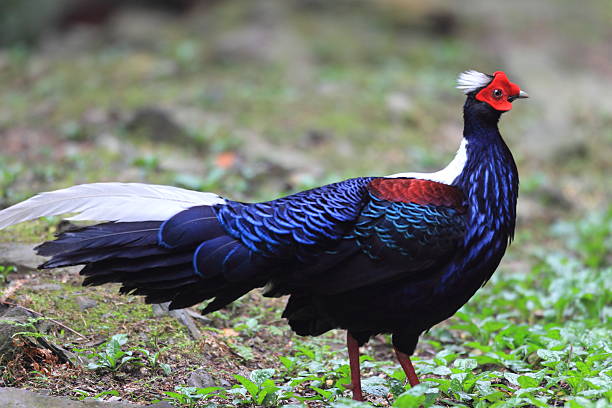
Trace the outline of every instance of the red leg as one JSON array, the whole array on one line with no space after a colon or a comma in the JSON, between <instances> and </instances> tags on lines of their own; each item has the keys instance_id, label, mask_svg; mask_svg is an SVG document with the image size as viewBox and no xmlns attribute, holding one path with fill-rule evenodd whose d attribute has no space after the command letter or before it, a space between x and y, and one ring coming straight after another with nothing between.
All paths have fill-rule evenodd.
<instances>
[{"instance_id":1,"label":"red leg","mask_svg":"<svg viewBox=\"0 0 612 408\"><path fill-rule=\"evenodd\" d=\"M420 382L417 376L412 363L409 356L395 348L396 355L405 373L409 383L413 387L419 384Z\"/></svg>"},{"instance_id":2,"label":"red leg","mask_svg":"<svg viewBox=\"0 0 612 408\"><path fill-rule=\"evenodd\" d=\"M347 343L349 358L349 362L351 374L351 384L350 389L352 389L353 395L353 399L359 401L363 401L363 397L362 393L360 375L359 349L359 345L357 341L353 338L351 334L347 331Z\"/></svg>"}]
</instances>

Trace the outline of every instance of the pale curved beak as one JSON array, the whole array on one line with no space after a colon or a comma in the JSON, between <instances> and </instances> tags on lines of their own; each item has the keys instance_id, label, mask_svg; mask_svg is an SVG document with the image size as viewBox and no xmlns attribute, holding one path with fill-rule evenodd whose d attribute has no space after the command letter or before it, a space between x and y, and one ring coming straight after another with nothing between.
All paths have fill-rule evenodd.
<instances>
[{"instance_id":1,"label":"pale curved beak","mask_svg":"<svg viewBox=\"0 0 612 408\"><path fill-rule=\"evenodd\" d=\"M527 97L529 97L527 93L521 90L520 90L519 94L508 97L508 101L511 102L512 102L517 99L529 98Z\"/></svg>"}]
</instances>

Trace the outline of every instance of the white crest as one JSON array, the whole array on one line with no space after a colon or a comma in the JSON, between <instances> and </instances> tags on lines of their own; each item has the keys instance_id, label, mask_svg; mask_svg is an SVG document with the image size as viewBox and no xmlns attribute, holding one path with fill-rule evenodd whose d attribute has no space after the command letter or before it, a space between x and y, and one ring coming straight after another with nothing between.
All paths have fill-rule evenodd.
<instances>
[{"instance_id":1,"label":"white crest","mask_svg":"<svg viewBox=\"0 0 612 408\"><path fill-rule=\"evenodd\" d=\"M135 183L94 183L73 186L65 189L41 193L27 200L0 211L0 229L22 222L45 216L61 215L68 213L78 213L70 220L113 221L162 221L183 210L198 205L212 205L225 203L224 199L217 195L212 193L194 191L168 186L154 185Z\"/></svg>"},{"instance_id":2,"label":"white crest","mask_svg":"<svg viewBox=\"0 0 612 408\"><path fill-rule=\"evenodd\" d=\"M492 76L473 70L468 70L459 74L457 81L457 86L456 88L461 90L465 94L472 92L489 84L493 78Z\"/></svg>"}]
</instances>

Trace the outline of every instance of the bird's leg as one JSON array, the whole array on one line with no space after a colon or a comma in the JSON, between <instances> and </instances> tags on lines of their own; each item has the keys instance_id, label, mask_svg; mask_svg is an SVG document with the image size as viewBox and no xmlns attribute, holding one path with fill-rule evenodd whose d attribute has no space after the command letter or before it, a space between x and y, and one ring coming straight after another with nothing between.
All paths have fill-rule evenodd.
<instances>
[{"instance_id":1,"label":"bird's leg","mask_svg":"<svg viewBox=\"0 0 612 408\"><path fill-rule=\"evenodd\" d=\"M395 347L394 347L397 357L405 373L409 383L413 387L419 384L420 382L417 376L413 365L408 355L400 351Z\"/></svg>"},{"instance_id":2,"label":"bird's leg","mask_svg":"<svg viewBox=\"0 0 612 408\"><path fill-rule=\"evenodd\" d=\"M351 375L351 384L350 388L353 393L353 399L359 401L363 401L363 397L362 393L360 375L359 349L359 345L356 339L347 331L347 345L349 358L349 362Z\"/></svg>"}]
</instances>

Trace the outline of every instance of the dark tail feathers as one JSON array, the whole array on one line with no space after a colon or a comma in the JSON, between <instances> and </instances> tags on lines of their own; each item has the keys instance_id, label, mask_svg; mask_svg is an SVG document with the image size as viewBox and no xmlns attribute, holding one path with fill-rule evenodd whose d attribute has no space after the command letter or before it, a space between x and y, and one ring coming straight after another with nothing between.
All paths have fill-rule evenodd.
<instances>
[{"instance_id":1,"label":"dark tail feathers","mask_svg":"<svg viewBox=\"0 0 612 408\"><path fill-rule=\"evenodd\" d=\"M78 265L85 265L80 274L86 276L83 285L99 285L110 282L122 283L121 293L130 293L145 296L146 303L159 303L171 301L171 309L187 307L203 301L214 298L206 307L205 313L220 309L254 288L265 284L252 279L257 265L246 248L227 235L216 219L214 211L210 206L192 207L163 222L154 221L136 222L110 222L68 231L58 236L56 240L47 242L35 248L38 254L52 258L39 267L44 269Z\"/></svg>"}]
</instances>

